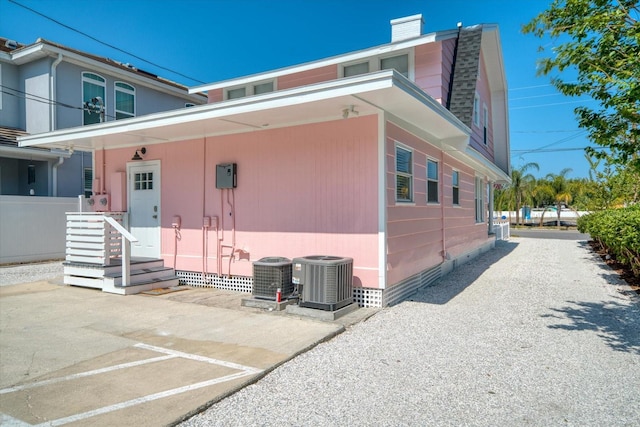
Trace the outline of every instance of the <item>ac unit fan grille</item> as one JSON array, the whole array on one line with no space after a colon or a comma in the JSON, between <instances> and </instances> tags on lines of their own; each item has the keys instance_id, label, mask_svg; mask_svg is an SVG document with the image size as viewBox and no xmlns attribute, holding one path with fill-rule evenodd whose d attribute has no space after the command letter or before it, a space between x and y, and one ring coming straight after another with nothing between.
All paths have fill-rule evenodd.
<instances>
[{"instance_id":1,"label":"ac unit fan grille","mask_svg":"<svg viewBox=\"0 0 640 427\"><path fill-rule=\"evenodd\" d=\"M292 280L292 271L291 262L283 262L281 258L262 258L259 262L255 262L253 266L253 284L252 295L258 298L276 299L277 288L280 288L282 296L286 297L292 294L294 290Z\"/></svg>"}]
</instances>

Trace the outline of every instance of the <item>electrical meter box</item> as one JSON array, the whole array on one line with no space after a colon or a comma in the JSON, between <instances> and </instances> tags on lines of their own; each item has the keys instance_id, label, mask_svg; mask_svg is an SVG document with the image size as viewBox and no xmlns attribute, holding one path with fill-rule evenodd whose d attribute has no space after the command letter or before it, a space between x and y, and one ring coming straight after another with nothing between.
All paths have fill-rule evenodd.
<instances>
[{"instance_id":1,"label":"electrical meter box","mask_svg":"<svg viewBox=\"0 0 640 427\"><path fill-rule=\"evenodd\" d=\"M237 187L237 163L231 163L229 164L218 164L216 167L216 189L228 189Z\"/></svg>"}]
</instances>

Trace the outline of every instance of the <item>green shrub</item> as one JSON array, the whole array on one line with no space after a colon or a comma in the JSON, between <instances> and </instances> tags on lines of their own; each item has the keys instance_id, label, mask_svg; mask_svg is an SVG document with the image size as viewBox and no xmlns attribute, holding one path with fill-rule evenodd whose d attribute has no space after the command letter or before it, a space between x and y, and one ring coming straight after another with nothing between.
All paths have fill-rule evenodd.
<instances>
[{"instance_id":1,"label":"green shrub","mask_svg":"<svg viewBox=\"0 0 640 427\"><path fill-rule=\"evenodd\" d=\"M590 234L592 238L604 247L606 251L615 257L619 262L630 266L635 276L640 277L640 205L636 205L628 208L599 211L581 217L578 221L578 231Z\"/></svg>"}]
</instances>

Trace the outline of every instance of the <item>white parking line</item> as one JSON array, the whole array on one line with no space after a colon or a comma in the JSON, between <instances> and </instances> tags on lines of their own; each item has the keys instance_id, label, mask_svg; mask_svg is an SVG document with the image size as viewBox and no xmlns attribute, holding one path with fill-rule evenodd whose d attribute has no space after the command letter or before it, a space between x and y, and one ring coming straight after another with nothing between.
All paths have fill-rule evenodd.
<instances>
[{"instance_id":1,"label":"white parking line","mask_svg":"<svg viewBox=\"0 0 640 427\"><path fill-rule=\"evenodd\" d=\"M57 383L74 379L86 377L113 371L142 365L175 358L180 356L172 355L168 355L147 359L115 365L108 367L79 373L66 376L18 386L2 389L0 391L0 395L17 391L34 388Z\"/></svg>"},{"instance_id":2,"label":"white parking line","mask_svg":"<svg viewBox=\"0 0 640 427\"><path fill-rule=\"evenodd\" d=\"M7 388L0 390L0 394L4 394L48 385L61 382L137 366L177 358L182 358L226 367L241 371L236 373L213 379L148 395L78 414L41 423L35 426L58 426L81 420L163 398L195 390L217 384L257 374L264 370L257 368L226 361L150 345L142 343L138 343L133 346L166 355L158 357L120 364L43 381ZM29 424L0 413L0 421L6 422L21 423L12 425L29 426Z\"/></svg>"},{"instance_id":3,"label":"white parking line","mask_svg":"<svg viewBox=\"0 0 640 427\"><path fill-rule=\"evenodd\" d=\"M254 374L251 372L241 372L214 379L181 387L150 395L145 396L94 410L47 422L35 425L37 427L54 426L58 426L92 417L137 405L159 399L213 385L224 382L233 380Z\"/></svg>"},{"instance_id":4,"label":"white parking line","mask_svg":"<svg viewBox=\"0 0 640 427\"><path fill-rule=\"evenodd\" d=\"M142 343L139 343L133 346L141 348L178 357L214 364L227 367L234 369L257 373L262 372L262 369L260 369L243 365L234 363L193 354L186 353L174 350L150 345Z\"/></svg>"}]
</instances>

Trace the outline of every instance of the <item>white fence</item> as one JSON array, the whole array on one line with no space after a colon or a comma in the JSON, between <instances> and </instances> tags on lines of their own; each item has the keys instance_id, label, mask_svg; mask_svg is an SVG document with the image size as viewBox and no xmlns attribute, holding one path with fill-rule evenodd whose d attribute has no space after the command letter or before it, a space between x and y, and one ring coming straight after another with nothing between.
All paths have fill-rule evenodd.
<instances>
[{"instance_id":1,"label":"white fence","mask_svg":"<svg viewBox=\"0 0 640 427\"><path fill-rule=\"evenodd\" d=\"M80 198L72 198L40 197L31 196L0 196L0 264L40 261L65 258L66 224L66 212L79 210Z\"/></svg>"}]
</instances>

